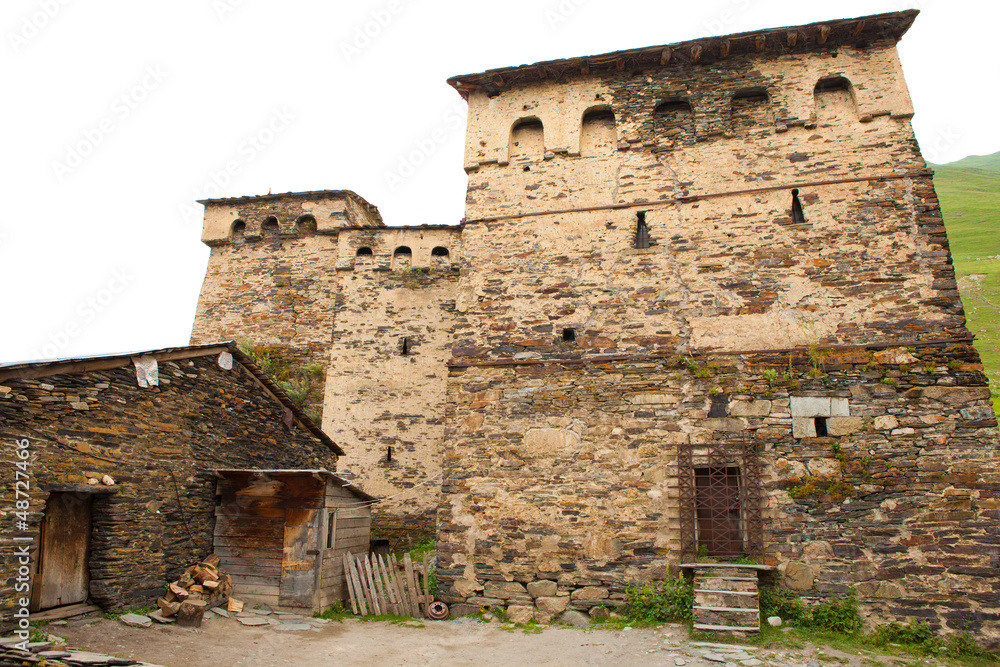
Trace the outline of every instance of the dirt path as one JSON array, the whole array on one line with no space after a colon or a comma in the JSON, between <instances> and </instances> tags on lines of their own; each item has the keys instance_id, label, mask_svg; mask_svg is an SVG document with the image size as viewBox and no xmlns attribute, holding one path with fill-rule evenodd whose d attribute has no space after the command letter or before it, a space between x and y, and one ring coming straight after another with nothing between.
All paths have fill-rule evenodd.
<instances>
[{"instance_id":1,"label":"dirt path","mask_svg":"<svg viewBox=\"0 0 1000 667\"><path fill-rule=\"evenodd\" d=\"M755 649L737 650L700 646L689 641L686 627L667 626L651 629L608 630L550 626L536 634L503 630L496 624L487 624L474 619L424 623L424 627L409 627L386 622L368 623L350 619L308 631L277 632L269 628L244 627L231 618L207 620L199 630L160 625L146 629L127 627L118 622L101 619L89 625L47 627L49 632L66 638L70 646L176 667L261 667L274 666L327 667L331 665L429 665L468 666L515 665L578 666L582 665L720 667L824 667L828 665L895 665L898 659L851 655L809 646L794 650Z\"/></svg>"}]
</instances>

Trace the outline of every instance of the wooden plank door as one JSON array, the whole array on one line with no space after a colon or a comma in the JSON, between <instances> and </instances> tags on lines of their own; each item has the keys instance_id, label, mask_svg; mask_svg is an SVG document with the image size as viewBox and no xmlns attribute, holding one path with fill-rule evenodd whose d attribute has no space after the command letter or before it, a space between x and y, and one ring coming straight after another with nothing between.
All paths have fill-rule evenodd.
<instances>
[{"instance_id":1,"label":"wooden plank door","mask_svg":"<svg viewBox=\"0 0 1000 667\"><path fill-rule=\"evenodd\" d=\"M32 590L30 610L34 611L83 602L89 597L89 576L88 555L91 531L91 498L82 494L52 493L47 501L42 522L38 560Z\"/></svg>"},{"instance_id":2,"label":"wooden plank door","mask_svg":"<svg viewBox=\"0 0 1000 667\"><path fill-rule=\"evenodd\" d=\"M284 539L281 577L279 591L279 606L286 607L314 608L318 593L317 580L321 549L320 541L322 534L322 512L316 509L285 509Z\"/></svg>"},{"instance_id":3,"label":"wooden plank door","mask_svg":"<svg viewBox=\"0 0 1000 667\"><path fill-rule=\"evenodd\" d=\"M698 525L698 542L699 552L704 552L708 555L740 555L744 552L741 525L740 472L738 467L714 466L695 469L696 487L696 502Z\"/></svg>"}]
</instances>

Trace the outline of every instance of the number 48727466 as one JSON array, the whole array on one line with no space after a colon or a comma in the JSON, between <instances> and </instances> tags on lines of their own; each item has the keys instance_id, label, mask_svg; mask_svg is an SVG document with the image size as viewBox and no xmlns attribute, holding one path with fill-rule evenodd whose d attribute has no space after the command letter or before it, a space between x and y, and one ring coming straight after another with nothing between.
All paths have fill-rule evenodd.
<instances>
[{"instance_id":1,"label":"number 48727466","mask_svg":"<svg viewBox=\"0 0 1000 667\"><path fill-rule=\"evenodd\" d=\"M17 510L16 514L17 518L23 521L27 521L27 511L29 508L29 494L30 486L29 482L30 476L28 472L29 464L30 452L28 448L30 443L26 438L17 442L17 449L16 453L19 460L15 462L15 505Z\"/></svg>"}]
</instances>

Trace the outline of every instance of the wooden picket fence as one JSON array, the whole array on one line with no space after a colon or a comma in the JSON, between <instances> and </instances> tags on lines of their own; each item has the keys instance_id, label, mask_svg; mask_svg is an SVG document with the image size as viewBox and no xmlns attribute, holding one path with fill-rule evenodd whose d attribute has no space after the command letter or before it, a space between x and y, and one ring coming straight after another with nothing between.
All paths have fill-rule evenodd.
<instances>
[{"instance_id":1,"label":"wooden picket fence","mask_svg":"<svg viewBox=\"0 0 1000 667\"><path fill-rule=\"evenodd\" d=\"M403 562L399 563L391 553L387 560L380 554L367 554L357 558L347 551L344 555L344 568L350 596L351 609L354 614L365 615L393 614L416 617L427 616L427 606L433 601L429 589L429 575L433 558L425 557L423 564L415 566L409 554L404 554Z\"/></svg>"}]
</instances>

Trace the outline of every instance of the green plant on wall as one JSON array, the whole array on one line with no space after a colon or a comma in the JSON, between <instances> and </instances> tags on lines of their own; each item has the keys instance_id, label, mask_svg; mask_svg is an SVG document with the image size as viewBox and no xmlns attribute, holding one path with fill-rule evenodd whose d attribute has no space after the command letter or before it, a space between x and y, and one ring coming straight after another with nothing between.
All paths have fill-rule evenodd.
<instances>
[{"instance_id":1,"label":"green plant on wall","mask_svg":"<svg viewBox=\"0 0 1000 667\"><path fill-rule=\"evenodd\" d=\"M282 349L277 347L257 346L251 339L242 339L237 342L239 350L252 359L265 375L272 379L296 406L304 411L307 416L318 425L321 420L321 410L325 385L326 370L319 364L306 364L295 368L281 356Z\"/></svg>"}]
</instances>

